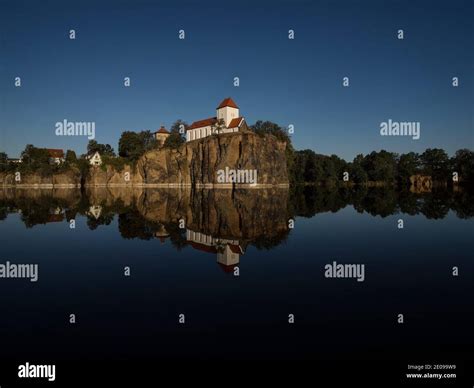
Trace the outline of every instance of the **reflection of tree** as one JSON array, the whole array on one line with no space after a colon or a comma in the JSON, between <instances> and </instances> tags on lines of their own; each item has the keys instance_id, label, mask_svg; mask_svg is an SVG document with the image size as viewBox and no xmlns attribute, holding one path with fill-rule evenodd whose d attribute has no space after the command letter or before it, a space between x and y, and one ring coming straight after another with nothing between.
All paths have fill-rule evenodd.
<instances>
[{"instance_id":1,"label":"reflection of tree","mask_svg":"<svg viewBox=\"0 0 474 388\"><path fill-rule=\"evenodd\" d=\"M271 235L261 235L256 238L251 242L253 246L260 250L269 250L283 243L287 240L288 236L288 230L281 230Z\"/></svg>"},{"instance_id":2,"label":"reflection of tree","mask_svg":"<svg viewBox=\"0 0 474 388\"><path fill-rule=\"evenodd\" d=\"M292 187L289 193L237 190L232 192L213 190L203 191L187 197L182 192L178 199L173 192L154 192L147 195L121 199L120 194L88 196L85 192L55 194L51 192L44 193L39 191L8 193L0 192L0 220L4 220L10 212L20 212L22 221L29 228L39 224L75 219L78 214L88 216L87 225L92 231L100 225L110 225L117 213L119 231L125 239L135 238L149 240L156 238L167 239L178 251L186 246L186 230L179 228L178 218L187 218L187 227L213 237L236 240L241 243L254 245L258 249L270 249L284 242L289 234L287 220L296 216L311 217L323 212L335 212L352 205L356 211L384 217L399 213L414 215L421 214L430 219L444 218L451 209L460 218L474 218L474 192L458 187L453 189L437 188L428 193L416 193L405 190L397 190L393 187L369 188L365 186L331 188L301 185ZM100 208L100 213L90 214L90 207Z\"/></svg>"},{"instance_id":3,"label":"reflection of tree","mask_svg":"<svg viewBox=\"0 0 474 388\"><path fill-rule=\"evenodd\" d=\"M408 190L403 190L405 191L400 192L398 197L399 207L401 212L407 214L412 215L416 215L420 213L421 203L420 196L413 193Z\"/></svg>"},{"instance_id":4,"label":"reflection of tree","mask_svg":"<svg viewBox=\"0 0 474 388\"><path fill-rule=\"evenodd\" d=\"M335 212L349 205L353 205L354 209L361 213L366 212L372 215L386 217L393 214L402 213L411 215L424 214L428 219L444 218L451 207L460 218L469 218L474 216L474 193L467 191L452 192L446 189L435 190L431 193L413 193L407 190L397 190L392 187L370 188L359 186L352 188L337 188L331 189L315 186L300 186L291 188L289 209L292 215L312 218L315 214L330 211Z\"/></svg>"},{"instance_id":5,"label":"reflection of tree","mask_svg":"<svg viewBox=\"0 0 474 388\"><path fill-rule=\"evenodd\" d=\"M462 191L454 194L451 203L451 207L457 216L462 219L466 219L474 217L474 195L466 191Z\"/></svg>"},{"instance_id":6,"label":"reflection of tree","mask_svg":"<svg viewBox=\"0 0 474 388\"><path fill-rule=\"evenodd\" d=\"M123 213L119 214L118 222L119 224L119 230L122 237L126 239L130 239L137 238L145 240L149 240L154 238L156 233L159 229L159 224L154 223L147 220L135 209L130 209L127 213Z\"/></svg>"},{"instance_id":7,"label":"reflection of tree","mask_svg":"<svg viewBox=\"0 0 474 388\"><path fill-rule=\"evenodd\" d=\"M2 206L0 206L0 221L5 220L7 218L9 211L10 210L6 207Z\"/></svg>"},{"instance_id":8,"label":"reflection of tree","mask_svg":"<svg viewBox=\"0 0 474 388\"><path fill-rule=\"evenodd\" d=\"M374 216L379 215L382 217L386 217L390 215L394 214L398 212L397 200L396 191L390 188L382 188L380 189L369 189L366 196L364 197L359 205L355 205L356 210L365 211Z\"/></svg>"},{"instance_id":9,"label":"reflection of tree","mask_svg":"<svg viewBox=\"0 0 474 388\"><path fill-rule=\"evenodd\" d=\"M184 248L187 244L186 240L185 229L180 229L178 223L174 223L170 222L171 223L165 223L164 225L169 234L170 241L171 243L178 251Z\"/></svg>"},{"instance_id":10,"label":"reflection of tree","mask_svg":"<svg viewBox=\"0 0 474 388\"><path fill-rule=\"evenodd\" d=\"M90 230L95 230L98 226L103 225L108 225L112 222L114 217L114 213L106 213L108 214L103 214L98 218L96 220L96 218L92 216L88 216L87 219L87 224Z\"/></svg>"},{"instance_id":11,"label":"reflection of tree","mask_svg":"<svg viewBox=\"0 0 474 388\"><path fill-rule=\"evenodd\" d=\"M424 197L424 200L420 210L428 219L441 219L445 217L449 212L450 196L448 191L440 191L438 192L434 192Z\"/></svg>"},{"instance_id":12,"label":"reflection of tree","mask_svg":"<svg viewBox=\"0 0 474 388\"><path fill-rule=\"evenodd\" d=\"M335 213L349 204L347 192L343 189L329 189L325 187L307 186L301 186L292 189L292 193L290 193L290 197L292 200L292 206L289 207L296 215L304 217L312 217L318 213L331 211Z\"/></svg>"}]
</instances>

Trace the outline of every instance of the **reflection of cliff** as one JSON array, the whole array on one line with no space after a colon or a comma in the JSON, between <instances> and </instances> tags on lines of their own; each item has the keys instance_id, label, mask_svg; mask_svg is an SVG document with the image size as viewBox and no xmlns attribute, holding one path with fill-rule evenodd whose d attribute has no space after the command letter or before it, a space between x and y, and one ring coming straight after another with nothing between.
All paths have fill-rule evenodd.
<instances>
[{"instance_id":1,"label":"reflection of cliff","mask_svg":"<svg viewBox=\"0 0 474 388\"><path fill-rule=\"evenodd\" d=\"M115 218L118 222L120 232L124 238L160 239L169 241L179 250L187 245L185 230L189 229L217 239L238 240L241 246L253 245L258 248L269 249L283 242L289 234L288 219L298 216L310 217L323 212L336 212L347 206L352 206L359 212L366 212L372 215L385 217L393 214L402 213L413 215L422 214L427 218L436 219L444 218L451 209L460 218L474 217L474 196L472 192L458 189L454 191L434 189L431 193L413 193L409 191L398 191L388 188L373 189L365 188L354 189L344 188L331 190L307 186L289 190L283 189L237 190L194 190L91 187L84 191L77 189L56 189L26 190L14 189L0 190L0 220L5 219L11 213L19 213L26 226L31 227L35 225L74 219L77 215L86 216L88 227L92 229L111 224Z\"/></svg>"}]
</instances>

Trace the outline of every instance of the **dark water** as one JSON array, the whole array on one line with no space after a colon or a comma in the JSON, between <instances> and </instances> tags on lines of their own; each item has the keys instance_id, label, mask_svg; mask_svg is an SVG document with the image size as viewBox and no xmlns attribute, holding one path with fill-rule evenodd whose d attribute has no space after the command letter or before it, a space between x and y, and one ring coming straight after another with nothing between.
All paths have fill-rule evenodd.
<instances>
[{"instance_id":1,"label":"dark water","mask_svg":"<svg viewBox=\"0 0 474 388\"><path fill-rule=\"evenodd\" d=\"M225 359L315 359L320 360L369 359L440 361L471 360L474 341L473 287L474 209L473 196L466 191L417 194L378 189L353 191L300 188L296 190L221 190L190 192L171 190L96 189L85 193L75 190L23 190L0 192L0 227L1 263L39 263L39 280L35 283L25 279L0 279L1 338L0 357L5 360L48 360ZM325 278L324 265L332 262L365 264L365 280ZM185 325L178 324L178 314L185 314ZM76 324L69 324L69 314L76 314ZM288 324L288 314L295 314L295 324ZM404 313L404 324L398 324L396 316ZM459 267L459 277L452 276L453 266ZM131 276L123 276L126 265L130 267ZM399 218L404 220L404 229L397 228ZM70 219L76 220L75 229L70 228ZM233 276L237 265L240 276ZM292 218L295 228L288 228Z\"/></svg>"}]
</instances>

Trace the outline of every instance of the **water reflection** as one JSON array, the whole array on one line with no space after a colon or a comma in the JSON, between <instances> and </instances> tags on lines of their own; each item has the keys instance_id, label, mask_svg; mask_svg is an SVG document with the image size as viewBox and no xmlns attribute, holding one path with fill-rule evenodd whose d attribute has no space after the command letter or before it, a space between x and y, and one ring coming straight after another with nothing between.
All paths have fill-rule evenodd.
<instances>
[{"instance_id":1,"label":"water reflection","mask_svg":"<svg viewBox=\"0 0 474 388\"><path fill-rule=\"evenodd\" d=\"M258 249L269 249L282 243L291 231L289 220L299 216L313 217L322 212L336 212L350 205L359 212L384 217L395 214L422 215L429 219L442 219L451 211L459 218L466 219L474 216L473 192L465 191L451 191L443 190L426 193L415 193L383 188L337 189L331 190L312 187L297 187L289 190L281 189L255 190L202 190L196 191L155 189L95 188L84 191L67 189L45 190L0 190L0 220L4 219L11 213L19 213L21 220L28 229L40 224L74 220L78 215L87 217L87 227L92 230L104 225L110 225L116 217L120 234L124 239L135 239L169 241L178 251L186 246L216 255L216 260L227 270L238 264L248 246L252 245Z\"/></svg>"}]
</instances>

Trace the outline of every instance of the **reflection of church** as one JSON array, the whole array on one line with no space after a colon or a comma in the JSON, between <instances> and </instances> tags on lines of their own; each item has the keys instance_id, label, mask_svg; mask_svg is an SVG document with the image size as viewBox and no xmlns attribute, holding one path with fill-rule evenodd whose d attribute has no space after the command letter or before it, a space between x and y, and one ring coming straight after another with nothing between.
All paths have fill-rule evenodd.
<instances>
[{"instance_id":1,"label":"reflection of church","mask_svg":"<svg viewBox=\"0 0 474 388\"><path fill-rule=\"evenodd\" d=\"M158 229L155 233L155 237L159 239L162 245L165 241L167 237L168 238L170 236L168 232L163 224L160 224L159 228Z\"/></svg>"},{"instance_id":2,"label":"reflection of church","mask_svg":"<svg viewBox=\"0 0 474 388\"><path fill-rule=\"evenodd\" d=\"M234 240L218 238L188 229L186 231L186 239L193 248L210 253L217 254L217 261L226 272L232 272L235 266L239 265L240 259L240 255L244 254L244 250L238 240Z\"/></svg>"}]
</instances>

